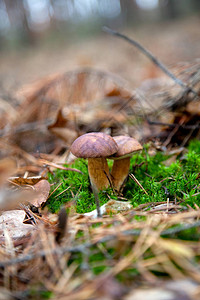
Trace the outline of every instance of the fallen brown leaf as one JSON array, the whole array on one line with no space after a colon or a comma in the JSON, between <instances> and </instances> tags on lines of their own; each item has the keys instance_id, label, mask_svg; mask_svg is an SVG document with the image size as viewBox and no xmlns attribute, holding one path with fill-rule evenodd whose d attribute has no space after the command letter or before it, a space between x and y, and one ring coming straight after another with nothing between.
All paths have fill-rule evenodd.
<instances>
[{"instance_id":1,"label":"fallen brown leaf","mask_svg":"<svg viewBox=\"0 0 200 300\"><path fill-rule=\"evenodd\" d=\"M24 178L22 177L11 177L9 178L9 182L10 182L17 185L21 186L26 185L34 185L38 183L42 180L45 180L46 178L47 177L35 176L33 177Z\"/></svg>"},{"instance_id":2,"label":"fallen brown leaf","mask_svg":"<svg viewBox=\"0 0 200 300\"><path fill-rule=\"evenodd\" d=\"M16 240L25 236L31 231L35 230L35 228L33 225L29 224L24 224L23 222L26 214L25 213L23 210L12 210L4 212L3 212L0 217L0 241L4 241L5 239L5 230L7 231L10 237L11 238Z\"/></svg>"},{"instance_id":3,"label":"fallen brown leaf","mask_svg":"<svg viewBox=\"0 0 200 300\"><path fill-rule=\"evenodd\" d=\"M41 180L33 186L35 191L38 194L32 199L31 199L30 203L36 207L41 207L42 203L46 202L47 199L49 195L50 189L50 184L47 180L43 179L44 180Z\"/></svg>"},{"instance_id":4,"label":"fallen brown leaf","mask_svg":"<svg viewBox=\"0 0 200 300\"><path fill-rule=\"evenodd\" d=\"M59 108L56 119L54 123L48 126L48 130L57 136L62 139L70 145L78 136L78 131L74 129L76 129L76 125L75 120L76 122L76 117L74 113L70 111L68 117L63 116L62 110L60 109Z\"/></svg>"}]
</instances>

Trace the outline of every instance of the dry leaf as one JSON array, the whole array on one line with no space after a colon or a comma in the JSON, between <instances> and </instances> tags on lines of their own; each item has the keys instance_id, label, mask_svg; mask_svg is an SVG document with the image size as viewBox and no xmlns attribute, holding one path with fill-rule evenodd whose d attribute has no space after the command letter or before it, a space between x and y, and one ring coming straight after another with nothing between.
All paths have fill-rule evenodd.
<instances>
[{"instance_id":1,"label":"dry leaf","mask_svg":"<svg viewBox=\"0 0 200 300\"><path fill-rule=\"evenodd\" d=\"M100 207L100 211L102 215L105 214L114 214L130 210L132 207L132 206L129 201L126 202L114 200L109 200L108 202ZM84 216L87 216L93 218L97 218L97 211L96 209L92 211L87 213L84 213Z\"/></svg>"},{"instance_id":2,"label":"dry leaf","mask_svg":"<svg viewBox=\"0 0 200 300\"><path fill-rule=\"evenodd\" d=\"M45 180L47 178L45 177L39 176L36 176L32 177L25 178L21 177L11 177L9 178L9 182L13 183L20 186L27 185L34 185L41 181L41 180Z\"/></svg>"},{"instance_id":3,"label":"dry leaf","mask_svg":"<svg viewBox=\"0 0 200 300\"><path fill-rule=\"evenodd\" d=\"M78 136L78 133L76 129L75 116L71 111L67 117L63 116L62 110L60 108L57 114L57 117L54 123L48 126L48 129L54 134L62 139L70 145Z\"/></svg>"},{"instance_id":4,"label":"dry leaf","mask_svg":"<svg viewBox=\"0 0 200 300\"><path fill-rule=\"evenodd\" d=\"M50 189L50 183L46 180L42 179L44 180L40 180L39 182L34 185L34 189L37 194L33 199L31 199L30 203L36 207L41 207L42 203L46 202L49 195Z\"/></svg>"},{"instance_id":5,"label":"dry leaf","mask_svg":"<svg viewBox=\"0 0 200 300\"><path fill-rule=\"evenodd\" d=\"M133 208L130 202L131 201L123 202L125 201L109 200L106 204L106 213L109 214L115 214L121 212L127 211L131 209L132 208Z\"/></svg>"},{"instance_id":6,"label":"dry leaf","mask_svg":"<svg viewBox=\"0 0 200 300\"><path fill-rule=\"evenodd\" d=\"M5 236L3 235L5 234L4 232L6 229L9 235L12 239L16 239L21 238L27 235L29 232L34 230L35 228L33 225L29 224L24 224L23 222L26 214L25 213L23 210L10 210L12 211L7 211L2 213L0 217L0 240L4 240Z\"/></svg>"},{"instance_id":7,"label":"dry leaf","mask_svg":"<svg viewBox=\"0 0 200 300\"><path fill-rule=\"evenodd\" d=\"M24 190L8 189L4 187L0 191L0 211L10 210L19 208L19 204L23 204L27 203L27 199L29 199L30 200L33 196L33 190Z\"/></svg>"}]
</instances>

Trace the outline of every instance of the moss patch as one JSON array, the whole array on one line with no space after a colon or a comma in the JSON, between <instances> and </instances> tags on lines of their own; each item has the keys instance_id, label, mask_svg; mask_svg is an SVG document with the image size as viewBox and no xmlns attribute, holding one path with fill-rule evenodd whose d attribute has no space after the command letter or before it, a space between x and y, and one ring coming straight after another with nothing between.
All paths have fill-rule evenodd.
<instances>
[{"instance_id":1,"label":"moss patch","mask_svg":"<svg viewBox=\"0 0 200 300\"><path fill-rule=\"evenodd\" d=\"M148 202L165 201L168 199L174 201L174 200L181 201L184 205L188 204L194 207L194 203L200 206L200 184L199 180L200 164L200 141L192 141L189 146L186 154L178 156L175 161L168 166L164 163L171 157L165 155L161 152L157 152L155 155L151 156L148 153L148 146L144 146L144 150L140 153L135 155L131 158L130 174L132 172L142 185L149 195L146 195L136 183L130 178L128 180L124 189L123 194L124 197L131 201L134 206ZM77 213L81 213L88 212L95 209L95 200L91 188L87 168L87 161L82 159L78 159L69 167L79 169L83 174L71 171L57 170L53 175L49 174L49 181L56 184L52 187L52 191L58 184L62 183L53 195L49 199L47 204L51 211L54 212L58 211L61 205L71 201L76 208ZM111 190L107 190L106 192L100 192L100 199L101 205L108 201L108 195L112 196L112 198L116 198L116 195L113 195ZM113 163L109 161L109 166Z\"/></svg>"}]
</instances>

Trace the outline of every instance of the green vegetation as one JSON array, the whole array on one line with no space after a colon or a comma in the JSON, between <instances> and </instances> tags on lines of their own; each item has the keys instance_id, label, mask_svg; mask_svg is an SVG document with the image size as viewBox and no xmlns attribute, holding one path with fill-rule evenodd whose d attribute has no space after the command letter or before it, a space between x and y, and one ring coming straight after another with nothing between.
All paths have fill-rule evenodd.
<instances>
[{"instance_id":1,"label":"green vegetation","mask_svg":"<svg viewBox=\"0 0 200 300\"><path fill-rule=\"evenodd\" d=\"M77 159L74 164L70 165L71 168L75 168L81 171L82 174L73 171L57 170L53 175L49 173L49 178L52 184L56 182L58 184L62 182L62 184L56 191L49 199L47 204L51 211L54 212L58 211L61 205L67 202L72 201L76 208L78 213L82 213L91 211L95 209L95 201L90 184L88 173L86 160L82 159ZM100 200L101 204L105 204L108 200L106 192L100 192ZM67 190L64 192L62 191ZM58 194L63 193L60 195Z\"/></svg>"},{"instance_id":2,"label":"green vegetation","mask_svg":"<svg viewBox=\"0 0 200 300\"><path fill-rule=\"evenodd\" d=\"M179 156L167 167L164 162L171 158L158 151L155 156L149 156L146 147L140 155L133 156L131 160L131 173L133 173L147 192L148 195L142 192L139 186L129 179L124 190L124 196L132 201L134 206L147 202L166 201L168 197L171 200L180 200L184 202L184 204L188 204L192 206L195 201L198 205L198 201L200 200L199 187L200 189L198 176L200 168L200 140L191 142L187 152Z\"/></svg>"},{"instance_id":3,"label":"green vegetation","mask_svg":"<svg viewBox=\"0 0 200 300\"><path fill-rule=\"evenodd\" d=\"M136 183L130 178L128 179L123 192L123 196L132 202L133 206L136 206L148 202L153 202L166 201L168 197L170 201L180 201L182 204L194 206L195 203L200 206L200 187L199 183L200 161L200 141L192 141L189 146L186 152L179 155L169 166L165 165L166 161L174 157L164 155L163 153L158 151L155 155L151 156L148 153L148 145L145 146L142 152L133 156L131 160L131 165L130 172L133 173L144 188L148 194L147 196ZM49 174L50 181L57 184L62 183L55 193L54 192L48 201L48 206L52 212L58 211L60 206L63 204L71 201L72 205L75 205L78 213L88 212L95 209L95 200L90 185L87 168L87 161L82 159L77 159L70 167L78 169L82 172L82 174L72 171L57 170L53 175ZM100 193L100 201L102 205L108 201L108 193L113 199L117 199L116 195L113 195L111 190L108 190ZM54 185L51 190L55 189L56 185ZM113 164L110 160L109 165Z\"/></svg>"}]
</instances>

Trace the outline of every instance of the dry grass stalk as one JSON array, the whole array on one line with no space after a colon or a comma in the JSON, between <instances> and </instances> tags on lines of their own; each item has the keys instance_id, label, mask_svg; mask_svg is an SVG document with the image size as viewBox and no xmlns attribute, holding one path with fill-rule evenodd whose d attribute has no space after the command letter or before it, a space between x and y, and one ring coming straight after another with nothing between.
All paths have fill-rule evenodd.
<instances>
[{"instance_id":1,"label":"dry grass stalk","mask_svg":"<svg viewBox=\"0 0 200 300\"><path fill-rule=\"evenodd\" d=\"M198 241L190 240L185 241L172 238L163 238L167 235L172 237L185 228L195 228L195 226L200 226L199 222L200 210L196 210L170 215L163 212L159 215L151 214L147 212L128 212L110 217L106 216L99 220L92 219L82 216L76 216L70 217L68 229L68 238L60 246L56 243L55 238L56 226L41 218L37 220L38 226L37 233L33 233L27 244L18 248L0 246L0 267L6 266L1 274L6 288L15 290L19 290L23 291L25 287L22 278L25 278L29 286L37 284L41 281L47 290L52 290L55 294L55 299L68 297L68 299L84 299L100 295L100 290L107 280L114 280L119 274L123 275L126 270L136 269L145 281L153 283L157 280L156 272L161 272L174 279L181 279L189 277L200 283L200 272L197 264L194 264L194 258L200 254L199 250ZM94 255L97 251L103 254L104 260L91 263L88 259L88 255ZM102 274L93 276L92 267L101 267L102 264L107 268ZM81 255L82 261L79 266L75 258L77 255ZM115 254L110 255L109 248L112 247ZM74 259L74 262L69 266L69 260ZM83 265L88 267L82 270ZM143 218L139 222L137 218Z\"/></svg>"}]
</instances>

